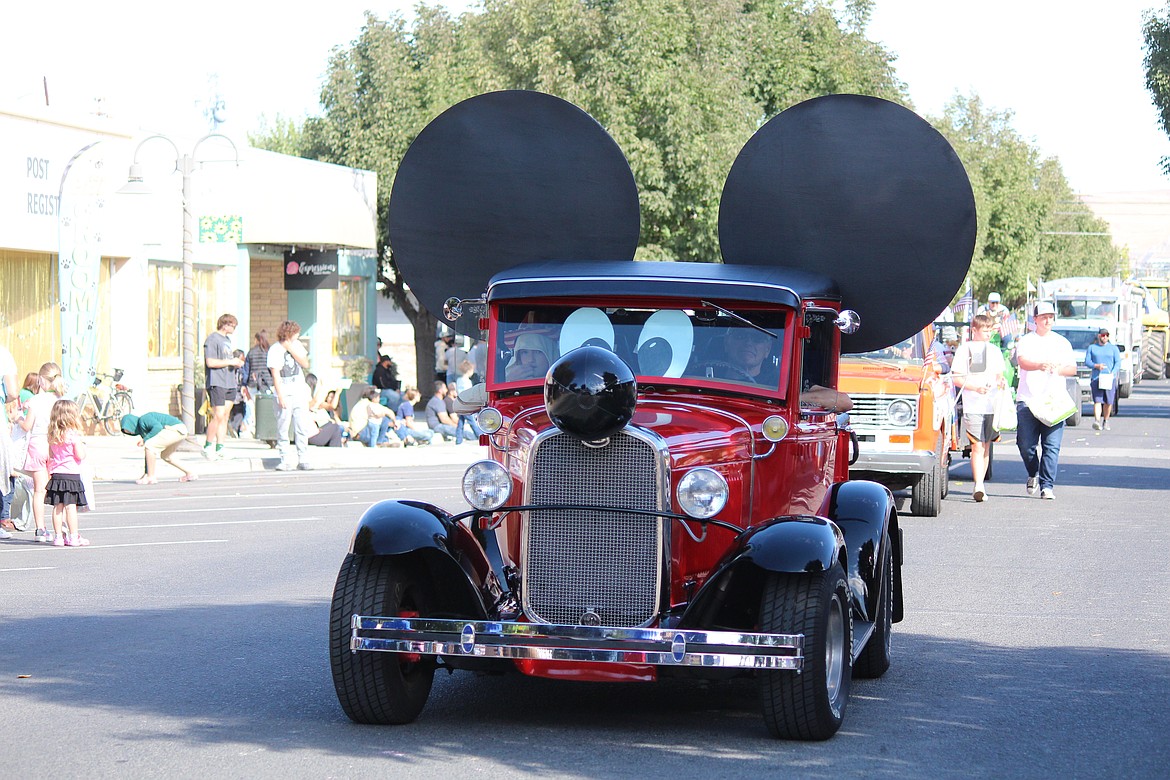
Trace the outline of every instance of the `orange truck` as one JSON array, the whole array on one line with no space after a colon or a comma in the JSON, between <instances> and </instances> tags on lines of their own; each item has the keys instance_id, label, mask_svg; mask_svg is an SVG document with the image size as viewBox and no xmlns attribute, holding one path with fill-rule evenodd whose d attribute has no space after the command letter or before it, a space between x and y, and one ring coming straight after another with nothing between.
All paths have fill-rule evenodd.
<instances>
[{"instance_id":1,"label":"orange truck","mask_svg":"<svg viewBox=\"0 0 1170 780\"><path fill-rule=\"evenodd\" d=\"M853 401L850 424L858 439L859 457L850 470L850 477L875 481L895 490L911 489L910 510L914 515L934 517L940 513L942 500L948 492L951 439L954 430L955 400L954 388L934 340L934 327L930 325L906 340L879 350L841 356L838 385Z\"/></svg>"}]
</instances>

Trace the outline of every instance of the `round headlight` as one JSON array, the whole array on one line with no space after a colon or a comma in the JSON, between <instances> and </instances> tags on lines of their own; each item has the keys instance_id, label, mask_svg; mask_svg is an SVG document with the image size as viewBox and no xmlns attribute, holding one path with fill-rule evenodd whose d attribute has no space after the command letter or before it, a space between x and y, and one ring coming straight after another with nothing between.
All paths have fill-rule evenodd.
<instances>
[{"instance_id":1,"label":"round headlight","mask_svg":"<svg viewBox=\"0 0 1170 780\"><path fill-rule=\"evenodd\" d=\"M486 407L477 413L477 422L482 431L490 435L499 431L502 426L503 420L501 413L493 407Z\"/></svg>"},{"instance_id":2,"label":"round headlight","mask_svg":"<svg viewBox=\"0 0 1170 780\"><path fill-rule=\"evenodd\" d=\"M484 461L473 463L465 472L462 483L464 497L471 506L481 511L492 511L504 505L510 496L512 481L506 469L495 461Z\"/></svg>"},{"instance_id":3,"label":"round headlight","mask_svg":"<svg viewBox=\"0 0 1170 780\"><path fill-rule=\"evenodd\" d=\"M773 442L779 442L785 437L789 429L785 419L777 415L773 415L768 417L763 421L762 428L763 437L768 441Z\"/></svg>"},{"instance_id":4,"label":"round headlight","mask_svg":"<svg viewBox=\"0 0 1170 780\"><path fill-rule=\"evenodd\" d=\"M687 515L700 519L707 519L719 513L726 504L728 496L728 486L726 480L717 472L709 468L696 468L684 475L680 481L677 490L677 498L680 506Z\"/></svg>"},{"instance_id":5,"label":"round headlight","mask_svg":"<svg viewBox=\"0 0 1170 780\"><path fill-rule=\"evenodd\" d=\"M914 415L914 408L908 401L900 399L892 402L889 406L887 412L887 417L890 422L894 424L903 426L912 424Z\"/></svg>"}]
</instances>

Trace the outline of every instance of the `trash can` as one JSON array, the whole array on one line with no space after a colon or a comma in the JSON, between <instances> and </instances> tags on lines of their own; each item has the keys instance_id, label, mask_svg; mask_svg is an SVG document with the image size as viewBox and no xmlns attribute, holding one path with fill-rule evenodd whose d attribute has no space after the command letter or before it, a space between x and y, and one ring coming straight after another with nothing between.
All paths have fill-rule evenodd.
<instances>
[{"instance_id":1,"label":"trash can","mask_svg":"<svg viewBox=\"0 0 1170 780\"><path fill-rule=\"evenodd\" d=\"M270 447L275 447L278 439L277 428L277 420L278 416L277 401L275 394L267 393L260 393L255 396L255 438L268 443Z\"/></svg>"}]
</instances>

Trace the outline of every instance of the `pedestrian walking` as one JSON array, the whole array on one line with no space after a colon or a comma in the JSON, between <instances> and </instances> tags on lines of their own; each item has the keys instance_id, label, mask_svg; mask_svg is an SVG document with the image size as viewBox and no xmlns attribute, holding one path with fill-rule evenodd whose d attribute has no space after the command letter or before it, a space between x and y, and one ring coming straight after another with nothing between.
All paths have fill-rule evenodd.
<instances>
[{"instance_id":1,"label":"pedestrian walking","mask_svg":"<svg viewBox=\"0 0 1170 780\"><path fill-rule=\"evenodd\" d=\"M1084 364L1091 369L1090 380L1091 397L1094 405L1094 420L1093 429L1098 430L1109 430L1109 420L1115 401L1118 371L1121 365L1122 358L1119 348L1110 341L1110 331L1106 328L1100 328L1098 334L1097 341L1087 347L1084 356Z\"/></svg>"},{"instance_id":2,"label":"pedestrian walking","mask_svg":"<svg viewBox=\"0 0 1170 780\"><path fill-rule=\"evenodd\" d=\"M39 381L36 393L29 398L19 424L27 439L25 461L21 470L32 479L33 487L31 504L35 528L35 540L42 542L54 542L54 533L46 528L44 513L47 486L50 475L48 468L49 449L48 434L53 406L65 394L66 389L59 364L48 362L43 364L38 372Z\"/></svg>"},{"instance_id":3,"label":"pedestrian walking","mask_svg":"<svg viewBox=\"0 0 1170 780\"><path fill-rule=\"evenodd\" d=\"M174 459L174 455L188 434L188 430L181 420L168 414L156 412L150 412L139 416L131 414L123 417L121 421L121 429L124 434L141 437L137 446L144 448L144 473L135 483L141 485L157 484L156 466L158 457L183 473L179 482L189 482L198 479L197 474Z\"/></svg>"},{"instance_id":4,"label":"pedestrian walking","mask_svg":"<svg viewBox=\"0 0 1170 780\"><path fill-rule=\"evenodd\" d=\"M205 386L212 414L207 426L204 454L210 461L222 458L223 442L226 437L230 411L239 397L239 385L237 369L244 365L243 359L234 355L230 338L239 322L232 314L223 314L218 318L216 331L208 335L203 347L206 376Z\"/></svg>"},{"instance_id":5,"label":"pedestrian walking","mask_svg":"<svg viewBox=\"0 0 1170 780\"><path fill-rule=\"evenodd\" d=\"M1070 342L1052 329L1056 311L1051 303L1041 302L1036 305L1034 313L1035 331L1020 338L1017 343L1019 378L1017 397L1017 446L1027 471L1026 492L1030 495L1040 494L1042 499L1055 500L1054 487L1057 475L1059 454L1065 425L1063 421L1048 424L1037 418L1030 407L1032 403L1041 404L1045 398L1064 392L1065 377L1076 375L1076 360Z\"/></svg>"},{"instance_id":6,"label":"pedestrian walking","mask_svg":"<svg viewBox=\"0 0 1170 780\"><path fill-rule=\"evenodd\" d=\"M47 484L45 503L53 507L52 520L55 546L84 547L91 543L79 535L78 508L89 506L81 474L86 455L86 446L82 438L83 431L79 406L74 402L66 399L56 400L52 408L47 437L49 446L48 469L50 476Z\"/></svg>"},{"instance_id":7,"label":"pedestrian walking","mask_svg":"<svg viewBox=\"0 0 1170 780\"><path fill-rule=\"evenodd\" d=\"M978 314L972 319L970 339L955 350L951 373L955 386L961 389L964 429L970 443L974 502L986 501L984 482L989 459L989 446L1000 438L992 423L999 393L1006 392L1004 373L1006 366L1000 349L989 341L996 322L987 314Z\"/></svg>"},{"instance_id":8,"label":"pedestrian walking","mask_svg":"<svg viewBox=\"0 0 1170 780\"><path fill-rule=\"evenodd\" d=\"M295 469L309 470L313 467L308 463L309 413L310 390L304 376L310 365L307 352L299 340L301 329L298 323L286 320L277 328L276 343L271 345L267 359L267 366L271 373L279 411L277 422L277 437L280 460L276 470L286 471ZM291 422L298 459L294 466L290 456L289 426Z\"/></svg>"},{"instance_id":9,"label":"pedestrian walking","mask_svg":"<svg viewBox=\"0 0 1170 780\"><path fill-rule=\"evenodd\" d=\"M10 519L11 504L15 494L15 483L13 475L14 464L14 450L11 440L12 422L7 414L10 404L15 410L18 397L16 382L17 369L14 357L6 347L0 344L0 540L11 538L11 534L4 526Z\"/></svg>"}]
</instances>

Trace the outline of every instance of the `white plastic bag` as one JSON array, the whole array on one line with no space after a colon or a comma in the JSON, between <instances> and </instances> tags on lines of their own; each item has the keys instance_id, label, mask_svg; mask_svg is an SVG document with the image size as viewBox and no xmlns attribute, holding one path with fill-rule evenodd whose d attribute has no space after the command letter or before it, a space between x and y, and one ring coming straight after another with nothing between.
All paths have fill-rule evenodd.
<instances>
[{"instance_id":1,"label":"white plastic bag","mask_svg":"<svg viewBox=\"0 0 1170 780\"><path fill-rule=\"evenodd\" d=\"M993 428L997 431L1011 431L1017 428L1017 419L1016 403L1013 392L1009 387L999 391L997 395L993 417Z\"/></svg>"}]
</instances>

